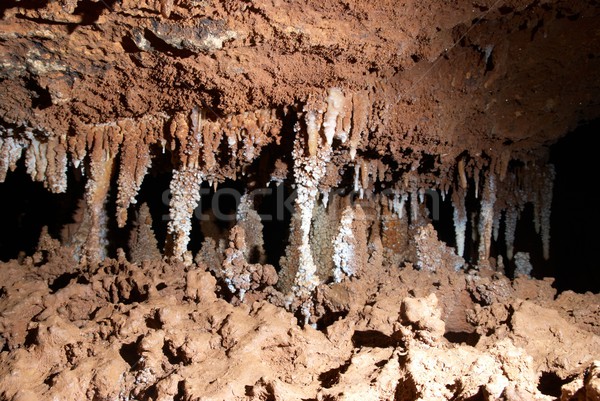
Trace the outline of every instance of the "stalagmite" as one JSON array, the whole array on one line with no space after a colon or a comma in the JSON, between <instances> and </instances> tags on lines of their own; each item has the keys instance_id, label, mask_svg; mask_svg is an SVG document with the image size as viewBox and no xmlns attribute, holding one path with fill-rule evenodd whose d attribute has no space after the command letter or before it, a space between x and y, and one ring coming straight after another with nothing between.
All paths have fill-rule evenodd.
<instances>
[{"instance_id":1,"label":"stalagmite","mask_svg":"<svg viewBox=\"0 0 600 401\"><path fill-rule=\"evenodd\" d=\"M98 262L102 260L106 257L106 247L108 243L107 234L107 222L108 218L105 205L110 187L110 181L114 164L114 160L111 156L111 146L115 152L115 148L118 144L109 144L104 142L106 138L110 138L111 127L107 126L99 126L97 127L92 127L88 136L88 149L90 149L89 158L89 177L85 189L86 213L89 217L89 231L85 243L85 248L84 253L90 262Z\"/></svg>"},{"instance_id":2,"label":"stalagmite","mask_svg":"<svg viewBox=\"0 0 600 401\"><path fill-rule=\"evenodd\" d=\"M479 238L478 261L478 265L481 267L489 265L490 248L491 244L494 213L494 206L496 199L496 183L494 173L489 172L486 181L481 201L481 208L479 218Z\"/></svg>"},{"instance_id":3,"label":"stalagmite","mask_svg":"<svg viewBox=\"0 0 600 401\"><path fill-rule=\"evenodd\" d=\"M241 197L236 215L237 225L241 227L245 233L246 246L244 250L244 256L247 261L251 263L264 263L265 259L265 255L263 233L263 225L260 216L254 209L253 198L246 194Z\"/></svg>"},{"instance_id":4,"label":"stalagmite","mask_svg":"<svg viewBox=\"0 0 600 401\"><path fill-rule=\"evenodd\" d=\"M467 214L465 202L465 190L457 188L452 192L453 216L457 253L459 256L464 257L466 228L467 222Z\"/></svg>"},{"instance_id":5,"label":"stalagmite","mask_svg":"<svg viewBox=\"0 0 600 401\"><path fill-rule=\"evenodd\" d=\"M146 203L140 205L134 225L134 228L131 232L129 242L129 254L131 262L136 263L141 263L144 261L155 261L161 259L161 254L158 248L157 241L152 228L152 219L149 208Z\"/></svg>"},{"instance_id":6,"label":"stalagmite","mask_svg":"<svg viewBox=\"0 0 600 401\"><path fill-rule=\"evenodd\" d=\"M541 200L541 232L543 251L543 256L545 260L548 260L550 256L550 226L551 210L553 194L553 189L555 174L554 165L548 164L542 173Z\"/></svg>"},{"instance_id":7,"label":"stalagmite","mask_svg":"<svg viewBox=\"0 0 600 401\"><path fill-rule=\"evenodd\" d=\"M492 236L494 241L498 241L498 239L500 231L500 227L502 215L502 210L498 209L497 207L494 216L493 220L492 231L493 235Z\"/></svg>"}]
</instances>

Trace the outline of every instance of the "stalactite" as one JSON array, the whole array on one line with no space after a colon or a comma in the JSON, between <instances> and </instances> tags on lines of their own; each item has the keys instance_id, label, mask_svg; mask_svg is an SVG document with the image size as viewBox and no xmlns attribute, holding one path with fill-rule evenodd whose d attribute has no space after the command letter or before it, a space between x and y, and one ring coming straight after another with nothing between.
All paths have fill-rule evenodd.
<instances>
[{"instance_id":1,"label":"stalactite","mask_svg":"<svg viewBox=\"0 0 600 401\"><path fill-rule=\"evenodd\" d=\"M199 167L199 155L202 138L202 115L199 109L194 109L190 115L191 127L189 126L185 115L180 114L173 120L171 131L178 140L180 144L178 169L173 171L173 176L170 184L171 198L169 206L170 218L167 228L171 237L169 245L171 256L182 261L186 253L192 227L192 219L194 210L200 202L200 187L206 176Z\"/></svg>"},{"instance_id":2,"label":"stalactite","mask_svg":"<svg viewBox=\"0 0 600 401\"><path fill-rule=\"evenodd\" d=\"M28 135L29 144L27 147L25 154L25 161L26 171L31 177L32 181L43 181L46 171L47 165L46 154L47 146L39 141L32 133Z\"/></svg>"},{"instance_id":3,"label":"stalactite","mask_svg":"<svg viewBox=\"0 0 600 401\"><path fill-rule=\"evenodd\" d=\"M78 169L81 165L87 153L87 149L86 144L87 142L86 135L84 135L86 129L82 123L76 122L75 127L77 134L69 137L68 140L68 147L72 162L74 167Z\"/></svg>"},{"instance_id":4,"label":"stalactite","mask_svg":"<svg viewBox=\"0 0 600 401\"><path fill-rule=\"evenodd\" d=\"M4 182L8 171L13 171L16 169L16 165L22 156L23 149L26 146L24 142L11 136L5 136L7 137L0 136L0 183Z\"/></svg>"},{"instance_id":5,"label":"stalactite","mask_svg":"<svg viewBox=\"0 0 600 401\"><path fill-rule=\"evenodd\" d=\"M414 191L410 193L410 202L411 220L411 224L415 224L418 222L419 214L419 208L418 195L417 191Z\"/></svg>"},{"instance_id":6,"label":"stalactite","mask_svg":"<svg viewBox=\"0 0 600 401\"><path fill-rule=\"evenodd\" d=\"M456 188L452 194L453 214L453 218L455 230L455 237L457 250L457 254L462 257L464 257L465 244L466 236L467 214L465 202L465 191L461 188Z\"/></svg>"},{"instance_id":7,"label":"stalactite","mask_svg":"<svg viewBox=\"0 0 600 401\"><path fill-rule=\"evenodd\" d=\"M485 184L481 202L481 208L479 218L479 239L478 260L478 264L480 267L487 266L489 263L490 250L492 234L492 229L494 213L494 206L496 199L496 180L493 172L489 172Z\"/></svg>"},{"instance_id":8,"label":"stalactite","mask_svg":"<svg viewBox=\"0 0 600 401\"><path fill-rule=\"evenodd\" d=\"M390 207L390 210L397 214L398 218L398 219L402 219L404 215L405 208L405 204L408 199L408 195L404 193L399 195L398 191L394 191L394 194L392 199L392 203Z\"/></svg>"},{"instance_id":9,"label":"stalactite","mask_svg":"<svg viewBox=\"0 0 600 401\"><path fill-rule=\"evenodd\" d=\"M108 243L107 234L107 222L108 218L105 206L109 190L114 161L111 155L109 144L105 143L105 139L110 137L110 127L102 126L95 126L90 129L88 134L89 162L89 169L88 180L85 188L86 214L88 214L90 223L85 244L85 255L90 262L98 262L102 260L106 257L106 247Z\"/></svg>"},{"instance_id":10,"label":"stalactite","mask_svg":"<svg viewBox=\"0 0 600 401\"><path fill-rule=\"evenodd\" d=\"M465 168L465 162L464 158L460 158L457 164L458 178L459 183L462 189L465 190L467 189L467 178Z\"/></svg>"},{"instance_id":11,"label":"stalactite","mask_svg":"<svg viewBox=\"0 0 600 401\"><path fill-rule=\"evenodd\" d=\"M367 128L367 120L369 112L369 100L367 91L362 91L364 92L355 93L352 98L352 129L349 142L349 152L351 160L354 160L363 134Z\"/></svg>"},{"instance_id":12,"label":"stalactite","mask_svg":"<svg viewBox=\"0 0 600 401\"><path fill-rule=\"evenodd\" d=\"M363 199L364 195L364 191L370 187L369 183L370 163L368 163L365 159L361 159L361 175L360 180L361 182L360 199Z\"/></svg>"},{"instance_id":13,"label":"stalactite","mask_svg":"<svg viewBox=\"0 0 600 401\"><path fill-rule=\"evenodd\" d=\"M541 234L543 250L543 256L545 260L548 260L550 256L550 227L551 209L553 194L553 188L555 176L555 170L553 165L549 164L548 163L542 173L541 198Z\"/></svg>"},{"instance_id":14,"label":"stalactite","mask_svg":"<svg viewBox=\"0 0 600 401\"><path fill-rule=\"evenodd\" d=\"M505 239L506 255L509 261L513 259L514 245L517 224L519 216L519 210L515 207L509 207L505 213Z\"/></svg>"},{"instance_id":15,"label":"stalactite","mask_svg":"<svg viewBox=\"0 0 600 401\"><path fill-rule=\"evenodd\" d=\"M142 184L142 182L151 164L150 149L145 137L139 127L130 120L119 123L121 130L125 133L121 151L119 174L117 183L118 189L116 204L117 223L119 227L124 227L127 220L127 210L131 204L136 204L135 198Z\"/></svg>"},{"instance_id":16,"label":"stalactite","mask_svg":"<svg viewBox=\"0 0 600 401\"><path fill-rule=\"evenodd\" d=\"M511 153L510 149L504 149L500 152L500 156L496 160L496 165L495 172L499 177L501 183L505 180L507 174L508 168L511 158Z\"/></svg>"},{"instance_id":17,"label":"stalactite","mask_svg":"<svg viewBox=\"0 0 600 401\"><path fill-rule=\"evenodd\" d=\"M309 110L306 114L306 121L308 140L308 146L309 156L316 156L319 143L319 125L317 121L317 113Z\"/></svg>"},{"instance_id":18,"label":"stalactite","mask_svg":"<svg viewBox=\"0 0 600 401\"><path fill-rule=\"evenodd\" d=\"M339 88L330 88L327 100L327 108L322 125L324 134L328 145L331 146L336 133L337 119L341 112L343 112L345 100L343 93Z\"/></svg>"},{"instance_id":19,"label":"stalactite","mask_svg":"<svg viewBox=\"0 0 600 401\"><path fill-rule=\"evenodd\" d=\"M353 191L356 193L360 193L361 188L360 183L360 171L361 165L362 164L357 161L354 166L354 178Z\"/></svg>"},{"instance_id":20,"label":"stalactite","mask_svg":"<svg viewBox=\"0 0 600 401\"><path fill-rule=\"evenodd\" d=\"M48 172L45 178L44 185L53 193L64 193L67 189L67 155L66 138L62 137L54 137L49 140L46 158L48 161Z\"/></svg>"},{"instance_id":21,"label":"stalactite","mask_svg":"<svg viewBox=\"0 0 600 401\"><path fill-rule=\"evenodd\" d=\"M479 193L480 179L481 179L480 175L480 171L481 171L478 166L475 166L473 172L474 187L475 193L475 198L479 198Z\"/></svg>"}]
</instances>

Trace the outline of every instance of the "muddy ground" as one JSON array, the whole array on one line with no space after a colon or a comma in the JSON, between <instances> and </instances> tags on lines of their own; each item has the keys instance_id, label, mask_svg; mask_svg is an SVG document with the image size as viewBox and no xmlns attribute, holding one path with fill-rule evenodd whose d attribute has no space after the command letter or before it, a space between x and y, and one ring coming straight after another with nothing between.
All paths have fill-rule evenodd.
<instances>
[{"instance_id":1,"label":"muddy ground","mask_svg":"<svg viewBox=\"0 0 600 401\"><path fill-rule=\"evenodd\" d=\"M0 292L0 329L2 345L0 376L0 398L8 400L135 400L442 400L597 400L600 393L600 295L565 292L558 295L552 287L552 279L538 280L523 277L512 281L492 270L457 272L444 266L434 271L417 270L411 265L392 265L371 260L360 277L317 287L315 299L319 316L316 325L306 325L277 303L276 290L255 291L240 303L204 265L155 262L130 263L124 258L106 260L97 267L74 266L70 253L48 238L42 250L20 262L14 261L0 265L3 280Z\"/></svg>"}]
</instances>

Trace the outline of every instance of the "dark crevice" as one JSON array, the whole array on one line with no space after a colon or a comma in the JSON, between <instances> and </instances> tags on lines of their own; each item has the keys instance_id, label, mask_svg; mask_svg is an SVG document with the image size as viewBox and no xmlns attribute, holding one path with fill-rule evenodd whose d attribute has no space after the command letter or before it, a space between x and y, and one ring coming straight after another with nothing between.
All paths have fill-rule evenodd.
<instances>
[{"instance_id":1,"label":"dark crevice","mask_svg":"<svg viewBox=\"0 0 600 401\"><path fill-rule=\"evenodd\" d=\"M479 340L480 336L477 332L447 332L443 335L449 342L457 344L465 344L471 346L476 346Z\"/></svg>"},{"instance_id":2,"label":"dark crevice","mask_svg":"<svg viewBox=\"0 0 600 401\"><path fill-rule=\"evenodd\" d=\"M318 318L317 323L317 329L321 331L325 330L326 328L330 326L337 321L343 319L348 315L349 311L328 311Z\"/></svg>"},{"instance_id":3,"label":"dark crevice","mask_svg":"<svg viewBox=\"0 0 600 401\"><path fill-rule=\"evenodd\" d=\"M395 339L379 331L373 330L366 330L364 331L357 331L353 334L352 339L353 346L356 348L361 347L377 348L381 348L396 347L402 345L400 340Z\"/></svg>"},{"instance_id":4,"label":"dark crevice","mask_svg":"<svg viewBox=\"0 0 600 401\"><path fill-rule=\"evenodd\" d=\"M49 287L51 291L51 293L55 293L61 289L64 288L69 285L72 280L78 277L79 273L63 273L55 279L49 285Z\"/></svg>"},{"instance_id":5,"label":"dark crevice","mask_svg":"<svg viewBox=\"0 0 600 401\"><path fill-rule=\"evenodd\" d=\"M173 401L184 401L186 392L185 391L185 381L182 380L178 382L177 390L177 394L173 397Z\"/></svg>"},{"instance_id":6,"label":"dark crevice","mask_svg":"<svg viewBox=\"0 0 600 401\"><path fill-rule=\"evenodd\" d=\"M58 376L60 372L56 372L47 376L43 383L50 387L53 386L54 383L54 379Z\"/></svg>"},{"instance_id":7,"label":"dark crevice","mask_svg":"<svg viewBox=\"0 0 600 401\"><path fill-rule=\"evenodd\" d=\"M331 388L335 385L339 383L341 375L345 373L348 369L351 364L351 360L348 360L336 368L333 368L327 371L323 372L319 375L319 380L322 387L327 388Z\"/></svg>"},{"instance_id":8,"label":"dark crevice","mask_svg":"<svg viewBox=\"0 0 600 401\"><path fill-rule=\"evenodd\" d=\"M138 351L139 340L140 341L142 337L141 335L135 342L127 343L123 344L119 350L119 353L123 360L128 363L131 369L134 369L138 363L140 359Z\"/></svg>"},{"instance_id":9,"label":"dark crevice","mask_svg":"<svg viewBox=\"0 0 600 401\"><path fill-rule=\"evenodd\" d=\"M30 79L26 81L25 88L31 92L31 105L33 109L43 110L53 105L50 93L47 88L43 88L35 79Z\"/></svg>"},{"instance_id":10,"label":"dark crevice","mask_svg":"<svg viewBox=\"0 0 600 401\"><path fill-rule=\"evenodd\" d=\"M17 164L17 170L8 173L5 182L0 184L0 209L7 211L2 221L2 229L0 233L0 260L5 261L15 259L20 255L30 255L34 253L38 246L39 237L43 227L47 225L49 235L53 238L61 238L63 227L67 224L72 223L77 204L83 193L84 184L77 176L75 169L69 168L67 174L69 192L62 194L51 194L42 183L32 181L25 168L24 157Z\"/></svg>"},{"instance_id":11,"label":"dark crevice","mask_svg":"<svg viewBox=\"0 0 600 401\"><path fill-rule=\"evenodd\" d=\"M105 0L99 1L83 0L79 0L78 4L73 13L75 15L80 15L82 18L81 25L90 25L96 23L102 14L107 11L113 11L113 7L117 2L119 0Z\"/></svg>"},{"instance_id":12,"label":"dark crevice","mask_svg":"<svg viewBox=\"0 0 600 401\"><path fill-rule=\"evenodd\" d=\"M184 358L177 349L174 353L170 347L168 341L165 341L162 349L163 353L167 358L167 359L171 365L176 365L184 363Z\"/></svg>"},{"instance_id":13,"label":"dark crevice","mask_svg":"<svg viewBox=\"0 0 600 401\"><path fill-rule=\"evenodd\" d=\"M23 345L24 347L28 347L35 344L38 336L39 330L37 327L35 328L28 329L25 338Z\"/></svg>"},{"instance_id":14,"label":"dark crevice","mask_svg":"<svg viewBox=\"0 0 600 401\"><path fill-rule=\"evenodd\" d=\"M155 330L161 330L163 327L163 325L159 318L158 313L158 311L156 311L151 315L147 317L146 316L145 323L147 328Z\"/></svg>"},{"instance_id":15,"label":"dark crevice","mask_svg":"<svg viewBox=\"0 0 600 401\"><path fill-rule=\"evenodd\" d=\"M46 7L50 0L3 0L0 6L0 15L4 18L6 11L12 8L35 9Z\"/></svg>"},{"instance_id":16,"label":"dark crevice","mask_svg":"<svg viewBox=\"0 0 600 401\"><path fill-rule=\"evenodd\" d=\"M561 379L555 372L542 372L538 384L538 389L542 394L558 398L561 396L561 389L564 384L568 383L574 379L570 377L565 379Z\"/></svg>"},{"instance_id":17,"label":"dark crevice","mask_svg":"<svg viewBox=\"0 0 600 401\"><path fill-rule=\"evenodd\" d=\"M163 53L171 57L188 58L195 55L196 53L192 51L185 49L179 49L169 44L162 39L157 36L150 30L146 29L144 33L144 37L149 41L153 49L158 52Z\"/></svg>"}]
</instances>

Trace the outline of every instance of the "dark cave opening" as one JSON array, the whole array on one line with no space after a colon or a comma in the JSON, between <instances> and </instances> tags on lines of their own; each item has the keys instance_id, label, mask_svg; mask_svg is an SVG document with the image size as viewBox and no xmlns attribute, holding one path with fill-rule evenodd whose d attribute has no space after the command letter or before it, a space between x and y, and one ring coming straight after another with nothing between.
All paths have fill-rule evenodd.
<instances>
[{"instance_id":1,"label":"dark cave opening","mask_svg":"<svg viewBox=\"0 0 600 401\"><path fill-rule=\"evenodd\" d=\"M596 120L579 127L556 143L551 149L550 162L555 165L556 172L551 221L551 258L548 270L556 279L555 286L559 291L570 290L582 293L587 291L600 292L600 266L596 249L600 241L600 208L600 197L593 186L597 179L595 175L599 169L596 164L597 150L594 139L600 130L600 120Z\"/></svg>"},{"instance_id":2,"label":"dark cave opening","mask_svg":"<svg viewBox=\"0 0 600 401\"><path fill-rule=\"evenodd\" d=\"M73 222L73 217L83 194L85 181L77 169L69 169L67 174L68 186L69 190L62 194L52 194L39 182L33 182L27 173L23 158L17 163L17 169L13 172L9 172L4 183L0 184L0 208L5 211L0 232L0 261L7 261L26 255L30 255L36 250L41 231L44 226L48 226L48 233L54 238L60 238L64 225Z\"/></svg>"}]
</instances>

